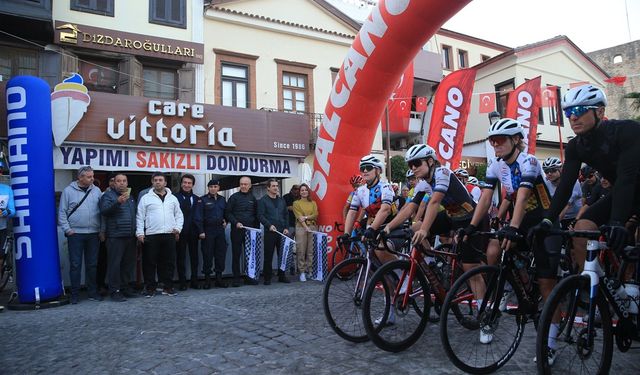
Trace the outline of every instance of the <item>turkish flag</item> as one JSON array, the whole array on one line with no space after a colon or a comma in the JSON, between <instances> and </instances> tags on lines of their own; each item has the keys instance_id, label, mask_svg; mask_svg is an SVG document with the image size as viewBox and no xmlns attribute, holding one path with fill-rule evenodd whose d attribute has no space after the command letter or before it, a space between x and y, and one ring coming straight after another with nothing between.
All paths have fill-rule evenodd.
<instances>
[{"instance_id":1,"label":"turkish flag","mask_svg":"<svg viewBox=\"0 0 640 375\"><path fill-rule=\"evenodd\" d=\"M479 113L491 113L489 112L495 111L496 105L496 97L495 92L492 92L488 93L481 93L479 96Z\"/></svg>"},{"instance_id":2,"label":"turkish flag","mask_svg":"<svg viewBox=\"0 0 640 375\"><path fill-rule=\"evenodd\" d=\"M416 103L415 107L417 112L426 112L427 110L427 97L416 97Z\"/></svg>"},{"instance_id":3,"label":"turkish flag","mask_svg":"<svg viewBox=\"0 0 640 375\"><path fill-rule=\"evenodd\" d=\"M397 133L407 133L409 129L409 121L410 115L414 73L412 61L407 67L404 73L401 77L388 102L389 128L390 132Z\"/></svg>"},{"instance_id":4,"label":"turkish flag","mask_svg":"<svg viewBox=\"0 0 640 375\"><path fill-rule=\"evenodd\" d=\"M574 82L569 84L569 87L570 89L576 87L588 84L590 83L587 81L581 81L579 82Z\"/></svg>"},{"instance_id":5,"label":"turkish flag","mask_svg":"<svg viewBox=\"0 0 640 375\"><path fill-rule=\"evenodd\" d=\"M623 86L627 78L626 76L615 76L608 79L605 79L605 82L610 83L612 83L618 86Z\"/></svg>"},{"instance_id":6,"label":"turkish flag","mask_svg":"<svg viewBox=\"0 0 640 375\"><path fill-rule=\"evenodd\" d=\"M547 86L543 88L541 88L541 101L542 107L555 107L557 104L557 87L555 86Z\"/></svg>"}]
</instances>

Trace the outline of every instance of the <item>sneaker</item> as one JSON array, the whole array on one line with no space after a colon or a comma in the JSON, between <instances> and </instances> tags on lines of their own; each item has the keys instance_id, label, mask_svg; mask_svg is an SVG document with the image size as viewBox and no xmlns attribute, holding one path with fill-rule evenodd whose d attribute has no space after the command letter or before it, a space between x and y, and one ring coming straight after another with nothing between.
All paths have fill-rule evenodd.
<instances>
[{"instance_id":1,"label":"sneaker","mask_svg":"<svg viewBox=\"0 0 640 375\"><path fill-rule=\"evenodd\" d=\"M126 299L120 291L116 291L111 294L111 300L115 302L122 302L126 301Z\"/></svg>"},{"instance_id":2,"label":"sneaker","mask_svg":"<svg viewBox=\"0 0 640 375\"><path fill-rule=\"evenodd\" d=\"M288 283L292 282L287 278L287 276L283 274L278 277L278 281L284 283Z\"/></svg>"},{"instance_id":3,"label":"sneaker","mask_svg":"<svg viewBox=\"0 0 640 375\"><path fill-rule=\"evenodd\" d=\"M237 278L234 278L231 285L233 287L241 287L242 285L241 281Z\"/></svg>"},{"instance_id":4,"label":"sneaker","mask_svg":"<svg viewBox=\"0 0 640 375\"><path fill-rule=\"evenodd\" d=\"M149 298L154 297L156 292L155 289L146 289L143 293L143 295L147 298Z\"/></svg>"},{"instance_id":5,"label":"sneaker","mask_svg":"<svg viewBox=\"0 0 640 375\"><path fill-rule=\"evenodd\" d=\"M490 326L483 326L480 331L480 343L484 344L488 344L492 342L493 338L493 335L492 330Z\"/></svg>"},{"instance_id":6,"label":"sneaker","mask_svg":"<svg viewBox=\"0 0 640 375\"><path fill-rule=\"evenodd\" d=\"M394 310L391 310L388 318L385 324L385 326L390 326L394 325L396 321L395 316ZM377 326L381 324L383 319L383 317L382 316L376 319L375 318L374 324Z\"/></svg>"},{"instance_id":7,"label":"sneaker","mask_svg":"<svg viewBox=\"0 0 640 375\"><path fill-rule=\"evenodd\" d=\"M162 292L162 295L174 296L178 295L177 294L173 288L164 288Z\"/></svg>"},{"instance_id":8,"label":"sneaker","mask_svg":"<svg viewBox=\"0 0 640 375\"><path fill-rule=\"evenodd\" d=\"M93 295L89 295L88 299L92 301L97 301L95 302L103 301L104 298L101 295L97 294L91 294Z\"/></svg>"},{"instance_id":9,"label":"sneaker","mask_svg":"<svg viewBox=\"0 0 640 375\"><path fill-rule=\"evenodd\" d=\"M556 356L556 352L554 349L548 348L547 349L547 358L548 364L549 366L553 366ZM537 362L537 357L534 357L533 361L535 362L533 363Z\"/></svg>"},{"instance_id":10,"label":"sneaker","mask_svg":"<svg viewBox=\"0 0 640 375\"><path fill-rule=\"evenodd\" d=\"M304 272L300 274L300 280L301 282L305 282L307 281L306 276L306 275Z\"/></svg>"},{"instance_id":11,"label":"sneaker","mask_svg":"<svg viewBox=\"0 0 640 375\"><path fill-rule=\"evenodd\" d=\"M138 297L138 295L129 290L125 289L124 289L120 291L122 295L126 298L134 298Z\"/></svg>"},{"instance_id":12,"label":"sneaker","mask_svg":"<svg viewBox=\"0 0 640 375\"><path fill-rule=\"evenodd\" d=\"M78 304L79 300L78 295L76 294L72 294L70 299L70 303L73 304Z\"/></svg>"},{"instance_id":13,"label":"sneaker","mask_svg":"<svg viewBox=\"0 0 640 375\"><path fill-rule=\"evenodd\" d=\"M271 285L271 280L269 279L265 279L263 283L265 285Z\"/></svg>"},{"instance_id":14,"label":"sneaker","mask_svg":"<svg viewBox=\"0 0 640 375\"><path fill-rule=\"evenodd\" d=\"M180 283L179 290L182 291L186 291L188 288L186 282L182 283Z\"/></svg>"},{"instance_id":15,"label":"sneaker","mask_svg":"<svg viewBox=\"0 0 640 375\"><path fill-rule=\"evenodd\" d=\"M245 282L245 284L250 285L257 285L259 284L258 280L251 279L247 279Z\"/></svg>"}]
</instances>

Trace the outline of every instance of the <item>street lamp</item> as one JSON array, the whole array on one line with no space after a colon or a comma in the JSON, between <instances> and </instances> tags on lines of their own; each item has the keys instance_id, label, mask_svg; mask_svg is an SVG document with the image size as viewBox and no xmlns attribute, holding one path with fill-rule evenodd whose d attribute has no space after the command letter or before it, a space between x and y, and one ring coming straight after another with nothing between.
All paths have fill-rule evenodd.
<instances>
[{"instance_id":1,"label":"street lamp","mask_svg":"<svg viewBox=\"0 0 640 375\"><path fill-rule=\"evenodd\" d=\"M488 116L490 124L491 125L495 123L497 121L501 119L501 117L500 113L496 111L492 111Z\"/></svg>"}]
</instances>

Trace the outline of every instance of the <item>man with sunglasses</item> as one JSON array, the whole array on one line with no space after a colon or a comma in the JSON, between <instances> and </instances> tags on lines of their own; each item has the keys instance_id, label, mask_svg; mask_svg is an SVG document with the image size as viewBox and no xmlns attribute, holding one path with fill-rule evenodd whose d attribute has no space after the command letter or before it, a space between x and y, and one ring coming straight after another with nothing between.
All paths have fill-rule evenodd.
<instances>
[{"instance_id":1,"label":"man with sunglasses","mask_svg":"<svg viewBox=\"0 0 640 375\"><path fill-rule=\"evenodd\" d=\"M560 224L563 229L568 229L576 219L577 216L582 206L582 191L579 182L576 181L573 188L571 196L568 203L559 215ZM542 168L545 174L545 178L544 180L551 196L553 196L559 184L563 165L561 160L556 157L549 157L542 163Z\"/></svg>"},{"instance_id":2,"label":"man with sunglasses","mask_svg":"<svg viewBox=\"0 0 640 375\"><path fill-rule=\"evenodd\" d=\"M560 213L570 198L574 184L578 177L582 163L586 163L613 184L612 193L594 203L586 209L574 226L575 230L597 230L600 225L608 224L611 228L607 236L609 246L615 250L621 249L628 242L628 233L624 225L633 214L640 211L640 123L629 120L603 120L607 101L604 91L587 84L570 89L562 98L562 107L576 136L568 142L565 152L563 174L550 208L539 228L544 229L550 227L551 223ZM586 255L586 239L575 238L573 242L577 262L582 268Z\"/></svg>"}]
</instances>

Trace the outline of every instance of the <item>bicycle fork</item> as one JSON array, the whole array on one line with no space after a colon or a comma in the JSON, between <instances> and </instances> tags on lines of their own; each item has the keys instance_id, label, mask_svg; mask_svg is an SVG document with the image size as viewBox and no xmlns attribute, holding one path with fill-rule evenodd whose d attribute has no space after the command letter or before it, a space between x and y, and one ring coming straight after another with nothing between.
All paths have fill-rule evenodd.
<instances>
[{"instance_id":1,"label":"bicycle fork","mask_svg":"<svg viewBox=\"0 0 640 375\"><path fill-rule=\"evenodd\" d=\"M592 347L595 339L594 331L596 308L596 299L598 295L598 290L600 278L604 276L604 272L599 263L600 245L598 240L587 240L587 257L585 263L584 270L581 274L581 276L588 276L590 283L589 304L587 328L587 342L589 347ZM566 339L569 336L573 325L579 299L580 290L578 287L575 297L572 302L573 306L571 306L571 315L569 321L570 325L567 330L566 335Z\"/></svg>"}]
</instances>

